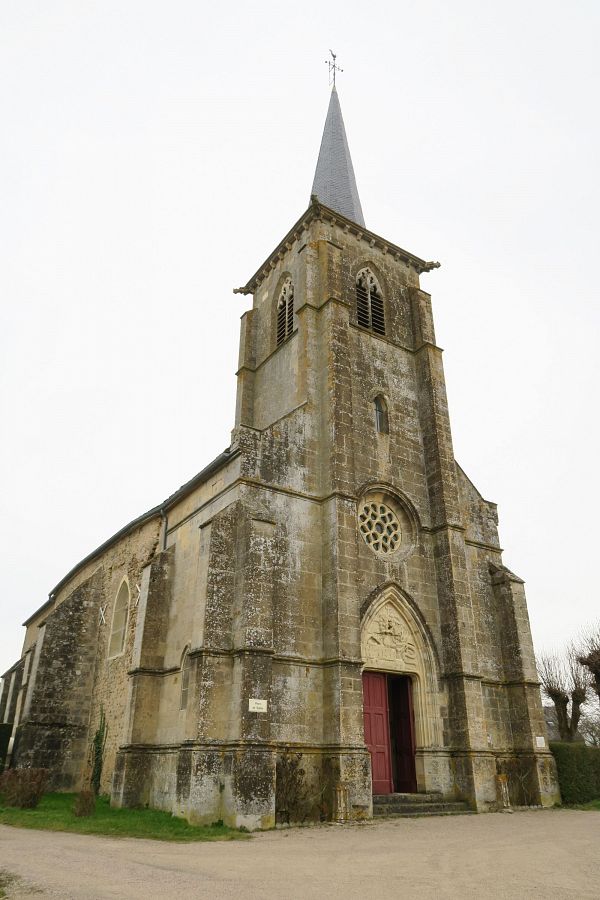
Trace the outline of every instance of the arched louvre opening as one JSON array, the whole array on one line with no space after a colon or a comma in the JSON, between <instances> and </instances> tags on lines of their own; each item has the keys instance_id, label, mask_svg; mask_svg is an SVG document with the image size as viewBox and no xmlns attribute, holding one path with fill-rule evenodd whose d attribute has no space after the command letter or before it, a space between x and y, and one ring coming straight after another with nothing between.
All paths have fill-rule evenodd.
<instances>
[{"instance_id":1,"label":"arched louvre opening","mask_svg":"<svg viewBox=\"0 0 600 900\"><path fill-rule=\"evenodd\" d=\"M294 290L292 280L288 276L283 285L277 303L277 345L280 345L288 339L292 333L294 324Z\"/></svg>"},{"instance_id":2,"label":"arched louvre opening","mask_svg":"<svg viewBox=\"0 0 600 900\"><path fill-rule=\"evenodd\" d=\"M357 307L357 319L358 323L361 327L368 328L370 327L370 311L369 296L367 288L365 284L365 280L359 276L356 283Z\"/></svg>"},{"instance_id":3,"label":"arched louvre opening","mask_svg":"<svg viewBox=\"0 0 600 900\"><path fill-rule=\"evenodd\" d=\"M383 297L382 291L374 274L369 268L364 268L357 274L356 283L357 320L359 326L371 330L376 334L385 335L385 321Z\"/></svg>"}]
</instances>

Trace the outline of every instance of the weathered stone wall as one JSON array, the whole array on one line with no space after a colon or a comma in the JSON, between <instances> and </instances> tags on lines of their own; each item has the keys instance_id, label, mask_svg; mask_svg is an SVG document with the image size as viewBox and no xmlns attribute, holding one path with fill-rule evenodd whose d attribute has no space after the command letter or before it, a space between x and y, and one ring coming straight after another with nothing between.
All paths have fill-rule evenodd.
<instances>
[{"instance_id":1,"label":"weathered stone wall","mask_svg":"<svg viewBox=\"0 0 600 900\"><path fill-rule=\"evenodd\" d=\"M98 612L101 595L101 577L97 574L81 584L55 611L46 622L42 652L39 659L35 683L32 687L27 710L18 731L13 759L19 767L41 767L51 769L51 788L73 790L79 789L87 752L88 732L95 670Z\"/></svg>"},{"instance_id":2,"label":"weathered stone wall","mask_svg":"<svg viewBox=\"0 0 600 900\"><path fill-rule=\"evenodd\" d=\"M12 723L15 721L18 698L22 683L24 667L24 659L21 659L18 663L14 664L11 668L4 676L4 680L2 696L0 700L0 723Z\"/></svg>"},{"instance_id":3,"label":"weathered stone wall","mask_svg":"<svg viewBox=\"0 0 600 900\"><path fill-rule=\"evenodd\" d=\"M53 770L53 785L60 789L73 789L90 779L90 743L99 721L101 708L105 713L107 729L102 786L104 792L109 792L117 747L122 743L128 684L128 671L137 611L137 589L144 564L155 554L161 521L156 519L133 531L88 564L62 587L51 605L29 624L28 654L34 653L40 633L44 634L36 672L30 671L32 680L27 689L28 710L24 709L13 759L16 765L43 764L44 759ZM123 578L128 581L130 596L127 630L123 652L112 659L107 658L115 599Z\"/></svg>"}]
</instances>

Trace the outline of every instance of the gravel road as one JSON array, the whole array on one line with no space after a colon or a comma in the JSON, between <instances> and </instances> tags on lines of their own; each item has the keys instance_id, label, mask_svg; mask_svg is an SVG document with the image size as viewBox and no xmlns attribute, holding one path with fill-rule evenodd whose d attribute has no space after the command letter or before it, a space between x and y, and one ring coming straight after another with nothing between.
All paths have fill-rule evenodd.
<instances>
[{"instance_id":1,"label":"gravel road","mask_svg":"<svg viewBox=\"0 0 600 900\"><path fill-rule=\"evenodd\" d=\"M263 833L243 842L180 844L143 840L107 838L0 827L0 869L20 877L6 887L7 897L42 896L69 900L178 898L312 900L316 898L387 900L391 898L503 898L550 898L554 900L600 898L600 812L549 810L486 815L392 820L356 826L324 826Z\"/></svg>"}]
</instances>

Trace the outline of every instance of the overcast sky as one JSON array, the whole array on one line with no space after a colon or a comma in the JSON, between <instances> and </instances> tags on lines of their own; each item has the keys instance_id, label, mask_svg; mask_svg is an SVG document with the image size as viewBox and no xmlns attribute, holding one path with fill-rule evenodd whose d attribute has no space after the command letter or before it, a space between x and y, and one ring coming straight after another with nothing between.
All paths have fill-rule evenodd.
<instances>
[{"instance_id":1,"label":"overcast sky","mask_svg":"<svg viewBox=\"0 0 600 900\"><path fill-rule=\"evenodd\" d=\"M250 302L231 291L246 281L307 207L329 96L326 56L332 46L343 68L338 87L367 227L423 258L440 260L443 266L421 280L432 294L437 334L444 356L456 458L486 498L498 502L505 564L525 579L536 647L558 645L598 616L597 540L599 435L599 136L598 111L600 6L597 1L444 2L244 3L5 0L0 6L0 215L2 562L0 673L20 655L24 621L71 566L128 521L162 500L228 446L233 423L239 318Z\"/></svg>"}]
</instances>

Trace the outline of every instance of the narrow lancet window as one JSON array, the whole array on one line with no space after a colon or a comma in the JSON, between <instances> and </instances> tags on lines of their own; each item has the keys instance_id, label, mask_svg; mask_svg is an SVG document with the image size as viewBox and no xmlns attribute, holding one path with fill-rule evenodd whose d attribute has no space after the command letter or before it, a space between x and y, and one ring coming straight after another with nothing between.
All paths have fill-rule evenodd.
<instances>
[{"instance_id":1,"label":"narrow lancet window","mask_svg":"<svg viewBox=\"0 0 600 900\"><path fill-rule=\"evenodd\" d=\"M277 345L280 345L288 339L292 333L294 325L294 290L292 280L288 276L283 285L277 303Z\"/></svg>"},{"instance_id":2,"label":"narrow lancet window","mask_svg":"<svg viewBox=\"0 0 600 900\"><path fill-rule=\"evenodd\" d=\"M364 268L357 274L356 283L357 322L361 327L371 330L376 334L385 335L385 322L383 297L381 289L373 272L368 268Z\"/></svg>"},{"instance_id":3,"label":"narrow lancet window","mask_svg":"<svg viewBox=\"0 0 600 900\"><path fill-rule=\"evenodd\" d=\"M189 690L191 661L188 652L188 648L185 649L181 665L181 682L180 705L180 710L185 710L187 706Z\"/></svg>"},{"instance_id":4,"label":"narrow lancet window","mask_svg":"<svg viewBox=\"0 0 600 900\"><path fill-rule=\"evenodd\" d=\"M376 431L382 434L389 434L389 420L387 406L384 398L380 395L374 399Z\"/></svg>"},{"instance_id":5,"label":"narrow lancet window","mask_svg":"<svg viewBox=\"0 0 600 900\"><path fill-rule=\"evenodd\" d=\"M128 621L129 599L129 589L126 581L123 581L120 587L115 601L109 645L108 656L111 657L117 656L123 652Z\"/></svg>"}]
</instances>

